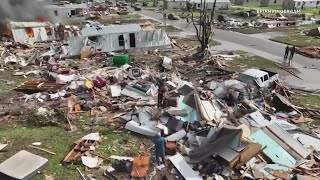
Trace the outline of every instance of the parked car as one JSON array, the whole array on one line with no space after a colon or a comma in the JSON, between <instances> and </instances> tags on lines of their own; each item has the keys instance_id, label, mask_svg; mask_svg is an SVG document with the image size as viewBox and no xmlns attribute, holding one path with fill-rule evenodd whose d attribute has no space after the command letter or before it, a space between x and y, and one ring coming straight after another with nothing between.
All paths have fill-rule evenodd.
<instances>
[{"instance_id":1,"label":"parked car","mask_svg":"<svg viewBox=\"0 0 320 180\"><path fill-rule=\"evenodd\" d=\"M179 20L180 18L180 17L174 14L170 13L169 15L168 13L168 19L171 20Z\"/></svg>"},{"instance_id":2,"label":"parked car","mask_svg":"<svg viewBox=\"0 0 320 180\"><path fill-rule=\"evenodd\" d=\"M135 7L134 5L134 10L137 11L141 11L141 7L136 5Z\"/></svg>"},{"instance_id":3,"label":"parked car","mask_svg":"<svg viewBox=\"0 0 320 180\"><path fill-rule=\"evenodd\" d=\"M226 25L229 26L233 26L231 27L237 26L241 26L242 24L242 22L238 20L233 19L229 19L231 20L226 21Z\"/></svg>"},{"instance_id":4,"label":"parked car","mask_svg":"<svg viewBox=\"0 0 320 180\"><path fill-rule=\"evenodd\" d=\"M279 75L278 73L262 69L249 69L239 74L238 78L237 76L237 80L238 80L245 83L250 83L248 82L253 81L261 88L266 87L270 87L273 83L279 80Z\"/></svg>"}]
</instances>

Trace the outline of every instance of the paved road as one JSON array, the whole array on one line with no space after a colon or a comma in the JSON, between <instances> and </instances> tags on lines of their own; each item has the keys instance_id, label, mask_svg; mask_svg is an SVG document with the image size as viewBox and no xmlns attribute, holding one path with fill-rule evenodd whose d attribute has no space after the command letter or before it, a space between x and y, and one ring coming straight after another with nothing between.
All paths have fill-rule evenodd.
<instances>
[{"instance_id":1,"label":"paved road","mask_svg":"<svg viewBox=\"0 0 320 180\"><path fill-rule=\"evenodd\" d=\"M284 51L286 45L279 43L274 42L264 38L262 36L248 35L230 31L218 29L214 29L214 34L213 38L218 41L223 45L212 48L219 50L241 50L246 51L277 62L282 62ZM288 76L283 79L290 83L290 84L294 86L301 87L305 87L308 89L320 89L320 80L315 79L314 77L320 77L320 60L317 60L309 58L296 54L293 59L294 65L300 72L300 77L302 77L303 81ZM191 23L188 27L186 20L165 20L166 25L172 25L181 29L191 34L195 34L195 29ZM156 12L145 10L138 12L138 13L148 18L154 19L159 21L163 21L163 17L161 12ZM317 69L310 69L315 68Z\"/></svg>"}]
</instances>

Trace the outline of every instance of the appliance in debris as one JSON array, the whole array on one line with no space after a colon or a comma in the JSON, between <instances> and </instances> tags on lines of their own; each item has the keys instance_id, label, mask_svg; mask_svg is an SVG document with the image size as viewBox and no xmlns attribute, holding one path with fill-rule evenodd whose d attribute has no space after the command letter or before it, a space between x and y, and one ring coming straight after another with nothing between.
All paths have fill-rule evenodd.
<instances>
[{"instance_id":1,"label":"appliance in debris","mask_svg":"<svg viewBox=\"0 0 320 180\"><path fill-rule=\"evenodd\" d=\"M139 68L131 68L129 71L129 76L134 77L140 77L141 76L141 72Z\"/></svg>"}]
</instances>

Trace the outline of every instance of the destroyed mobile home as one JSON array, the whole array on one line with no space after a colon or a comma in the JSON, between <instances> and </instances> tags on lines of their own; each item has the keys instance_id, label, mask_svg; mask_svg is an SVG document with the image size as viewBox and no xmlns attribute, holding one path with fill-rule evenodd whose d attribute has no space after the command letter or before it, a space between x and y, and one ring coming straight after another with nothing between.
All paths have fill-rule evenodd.
<instances>
[{"instance_id":1,"label":"destroyed mobile home","mask_svg":"<svg viewBox=\"0 0 320 180\"><path fill-rule=\"evenodd\" d=\"M225 14L219 15L218 16L217 20L219 20L217 24L219 28L247 28L268 29L276 28L289 27L300 26L302 25L315 24L316 20L311 18L307 18L305 14L301 14L301 17L297 16L298 17L292 16L287 17L280 13L278 13L274 16L268 17L270 16L265 16L265 17L261 14L255 14L254 19L251 16L249 19L249 14L248 12L240 12L240 14L233 14L238 17L242 17L242 13L248 13L248 19L242 19L240 20L231 18Z\"/></svg>"},{"instance_id":2,"label":"destroyed mobile home","mask_svg":"<svg viewBox=\"0 0 320 180\"><path fill-rule=\"evenodd\" d=\"M3 44L1 62L4 71L15 76L23 76L27 78L25 82L17 85L13 90L18 93L7 103L1 104L1 116L18 116L12 112L15 106L28 110L32 109L36 111L34 118L41 117L41 121L56 114L59 109L65 114L50 121L50 125L55 123L70 131L85 131L86 135L79 138L75 137L61 160L63 165L68 166L73 163L81 164L75 170L81 179L88 179L88 175L105 165L112 166L104 169L102 174L109 179L123 179L138 178L159 179L164 174L170 179L243 179L260 179L319 178L320 132L318 125L320 111L295 105L291 101L292 90L284 85L278 73L262 69L248 69L238 73L226 70L229 61L225 55L208 52L200 61L192 56L194 50L180 50L177 43L171 42L163 30L145 30L139 25L122 25L124 26L89 27L83 28L80 36L72 36L69 40L69 54L64 52L66 42L54 42L38 43L21 48L22 44ZM29 145L28 150L34 149L49 156L43 157L24 150L18 152L0 163L0 178L30 179L50 164L50 156L57 157L56 153L36 142ZM130 132L140 140L144 138L155 146L140 147L139 156L133 156L129 154L125 156L105 155L97 152L101 142L110 140L93 128L100 122L112 126L121 133ZM75 123L83 123L77 115L88 112L91 122L89 130L76 129ZM158 49L141 52L111 53L109 52L138 48L154 47ZM0 149L10 149L10 145L0 143ZM161 165L160 158L166 166ZM165 49L173 46L171 50Z\"/></svg>"},{"instance_id":3,"label":"destroyed mobile home","mask_svg":"<svg viewBox=\"0 0 320 180\"><path fill-rule=\"evenodd\" d=\"M12 36L15 42L30 44L34 44L36 42L50 41L54 40L54 26L48 22L10 22L9 25L9 32L6 36Z\"/></svg>"},{"instance_id":4,"label":"destroyed mobile home","mask_svg":"<svg viewBox=\"0 0 320 180\"><path fill-rule=\"evenodd\" d=\"M140 25L136 24L130 24L126 25L122 25L91 27L86 27L81 30L81 36L75 36L69 38L70 51L70 55L80 55L82 49L91 50L95 52L100 51L105 52L120 51L134 49L138 49L143 50L149 48L170 48L171 44L170 40L164 30L160 29L143 29Z\"/></svg>"}]
</instances>

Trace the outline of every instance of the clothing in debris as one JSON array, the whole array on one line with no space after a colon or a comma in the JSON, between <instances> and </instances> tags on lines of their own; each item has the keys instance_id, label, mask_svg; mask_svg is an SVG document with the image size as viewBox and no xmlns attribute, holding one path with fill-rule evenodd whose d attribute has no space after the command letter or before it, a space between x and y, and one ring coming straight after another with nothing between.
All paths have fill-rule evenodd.
<instances>
[{"instance_id":1,"label":"clothing in debris","mask_svg":"<svg viewBox=\"0 0 320 180\"><path fill-rule=\"evenodd\" d=\"M162 60L160 61L159 62L158 67L160 72L162 73L165 72L165 67L163 65L163 60Z\"/></svg>"},{"instance_id":2,"label":"clothing in debris","mask_svg":"<svg viewBox=\"0 0 320 180\"><path fill-rule=\"evenodd\" d=\"M215 159L209 159L208 161L203 164L203 168L200 169L200 173L202 174L206 174L209 175L215 173L215 174L219 174L223 171L223 167L220 165L219 164Z\"/></svg>"},{"instance_id":3,"label":"clothing in debris","mask_svg":"<svg viewBox=\"0 0 320 180\"><path fill-rule=\"evenodd\" d=\"M155 149L156 161L158 165L165 164L165 147L166 141L165 143L165 138L164 138L159 135L158 135L152 140L155 145ZM160 160L161 157L161 162Z\"/></svg>"}]
</instances>

